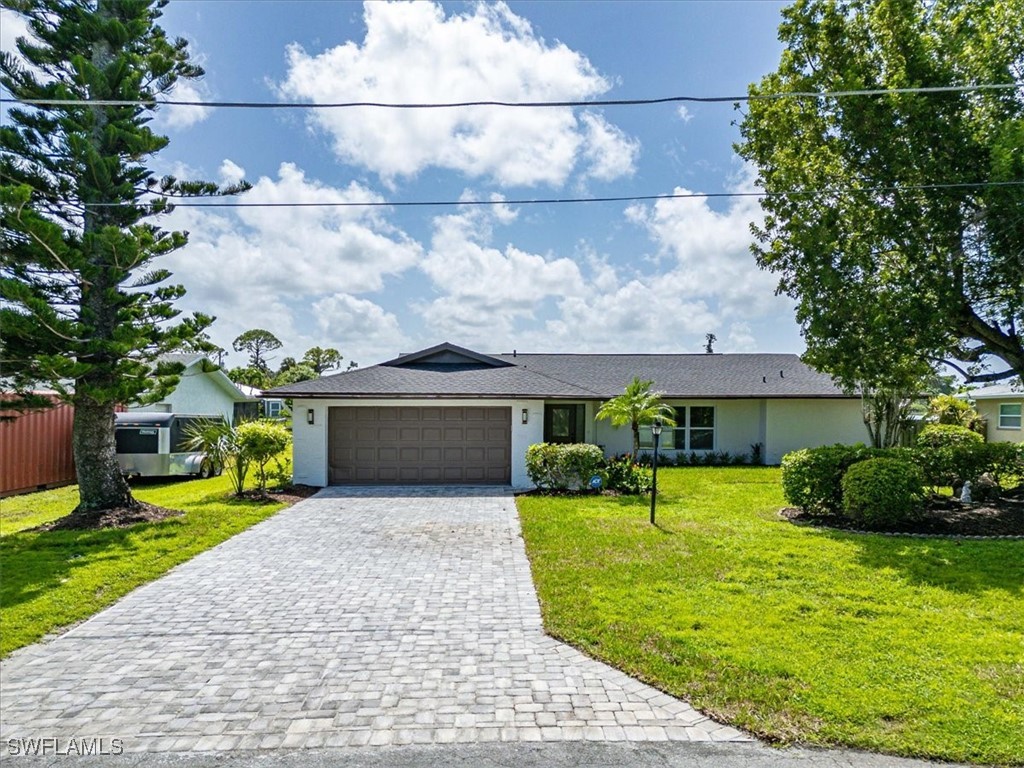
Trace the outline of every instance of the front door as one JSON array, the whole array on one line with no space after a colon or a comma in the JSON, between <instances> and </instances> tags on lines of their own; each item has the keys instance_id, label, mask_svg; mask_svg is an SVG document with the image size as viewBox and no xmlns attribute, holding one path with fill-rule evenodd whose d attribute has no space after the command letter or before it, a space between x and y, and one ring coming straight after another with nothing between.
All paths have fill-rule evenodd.
<instances>
[{"instance_id":1,"label":"front door","mask_svg":"<svg viewBox=\"0 0 1024 768\"><path fill-rule=\"evenodd\" d=\"M581 404L546 404L545 408L544 441L550 443L577 443L584 441L584 430L585 406Z\"/></svg>"}]
</instances>

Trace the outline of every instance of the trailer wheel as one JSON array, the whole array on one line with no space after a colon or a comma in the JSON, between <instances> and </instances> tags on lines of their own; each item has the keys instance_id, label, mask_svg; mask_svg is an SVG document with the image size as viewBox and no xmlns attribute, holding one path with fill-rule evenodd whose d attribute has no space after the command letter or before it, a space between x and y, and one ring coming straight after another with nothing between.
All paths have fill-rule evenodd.
<instances>
[{"instance_id":1,"label":"trailer wheel","mask_svg":"<svg viewBox=\"0 0 1024 768\"><path fill-rule=\"evenodd\" d=\"M212 463L208 460L204 459L201 464L198 474L199 478L203 479L207 479L213 476L214 470Z\"/></svg>"}]
</instances>

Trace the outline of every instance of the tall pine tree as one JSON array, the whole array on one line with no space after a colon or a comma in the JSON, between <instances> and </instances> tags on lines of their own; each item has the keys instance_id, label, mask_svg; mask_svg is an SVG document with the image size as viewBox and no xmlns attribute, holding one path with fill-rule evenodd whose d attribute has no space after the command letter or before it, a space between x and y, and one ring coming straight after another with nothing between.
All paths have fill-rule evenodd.
<instances>
[{"instance_id":1,"label":"tall pine tree","mask_svg":"<svg viewBox=\"0 0 1024 768\"><path fill-rule=\"evenodd\" d=\"M160 356L193 342L213 320L202 313L181 318L173 303L184 294L183 286L167 284L170 273L152 263L186 244L186 233L163 231L151 221L171 209L165 197L239 192L246 184L220 190L215 184L154 177L144 163L169 142L148 127L157 107L155 97L168 93L179 79L196 79L204 72L190 61L185 40L169 38L156 23L167 0L26 0L11 4L27 18L31 37L18 40L19 56L6 53L0 61L0 83L20 103L10 108L0 132L0 374L4 388L14 391L23 407L40 403L31 393L45 386L75 406L73 444L80 489L79 511L90 512L136 504L117 464L114 437L114 407L149 397L158 397L176 384L180 367L158 363Z\"/></svg>"}]
</instances>

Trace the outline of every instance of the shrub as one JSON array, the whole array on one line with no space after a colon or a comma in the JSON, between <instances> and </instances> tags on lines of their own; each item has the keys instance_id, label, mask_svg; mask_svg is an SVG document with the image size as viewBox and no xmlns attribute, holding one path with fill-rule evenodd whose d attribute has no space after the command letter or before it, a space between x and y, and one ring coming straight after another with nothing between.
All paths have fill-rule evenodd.
<instances>
[{"instance_id":1,"label":"shrub","mask_svg":"<svg viewBox=\"0 0 1024 768\"><path fill-rule=\"evenodd\" d=\"M265 494L268 480L267 464L289 446L291 435L283 424L271 420L261 419L240 424L235 430L239 453L246 461L256 465L258 489Z\"/></svg>"},{"instance_id":2,"label":"shrub","mask_svg":"<svg viewBox=\"0 0 1024 768\"><path fill-rule=\"evenodd\" d=\"M884 452L880 449L874 449L861 444L851 446L838 444L833 446L799 450L785 455L782 461L782 481L784 496L789 503L813 513L839 513L842 509L842 479L847 470L854 464Z\"/></svg>"},{"instance_id":3,"label":"shrub","mask_svg":"<svg viewBox=\"0 0 1024 768\"><path fill-rule=\"evenodd\" d=\"M984 438L979 434L965 427L953 424L932 424L923 428L917 439L917 445L921 447L937 448L956 447L968 445L977 445L984 442Z\"/></svg>"},{"instance_id":4,"label":"shrub","mask_svg":"<svg viewBox=\"0 0 1024 768\"><path fill-rule=\"evenodd\" d=\"M975 480L984 473L989 473L1001 484L1024 475L1024 446L1001 442L997 443L972 443L941 447L920 447L914 450L914 461L921 467L927 484L934 486L952 485L967 480Z\"/></svg>"},{"instance_id":5,"label":"shrub","mask_svg":"<svg viewBox=\"0 0 1024 768\"><path fill-rule=\"evenodd\" d=\"M640 495L650 492L652 485L652 473L632 460L628 453L620 456L608 458L603 471L603 476L606 487L610 490L615 490L625 494Z\"/></svg>"},{"instance_id":6,"label":"shrub","mask_svg":"<svg viewBox=\"0 0 1024 768\"><path fill-rule=\"evenodd\" d=\"M843 510L847 517L873 527L892 527L918 518L922 508L924 480L921 471L915 464L897 458L879 457L865 460L851 465L841 480Z\"/></svg>"},{"instance_id":7,"label":"shrub","mask_svg":"<svg viewBox=\"0 0 1024 768\"><path fill-rule=\"evenodd\" d=\"M526 455L526 469L531 481L538 487L557 491L576 490L585 487L592 476L598 474L604 462L603 452L598 446L586 444L554 444L542 443L529 446Z\"/></svg>"},{"instance_id":8,"label":"shrub","mask_svg":"<svg viewBox=\"0 0 1024 768\"><path fill-rule=\"evenodd\" d=\"M956 425L976 431L982 418L964 398L946 394L940 394L930 400L928 407L928 414L940 424L945 425Z\"/></svg>"}]
</instances>

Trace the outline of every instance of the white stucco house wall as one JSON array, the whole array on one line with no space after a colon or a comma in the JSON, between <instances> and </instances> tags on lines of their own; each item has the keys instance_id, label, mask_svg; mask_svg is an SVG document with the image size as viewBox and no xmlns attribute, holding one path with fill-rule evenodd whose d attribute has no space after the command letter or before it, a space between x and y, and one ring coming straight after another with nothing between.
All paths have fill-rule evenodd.
<instances>
[{"instance_id":1,"label":"white stucco house wall","mask_svg":"<svg viewBox=\"0 0 1024 768\"><path fill-rule=\"evenodd\" d=\"M1003 442L1024 443L1024 388L1014 386L1010 384L1000 384L971 391L968 396L975 401L975 409L987 422L986 437L989 442Z\"/></svg>"},{"instance_id":2,"label":"white stucco house wall","mask_svg":"<svg viewBox=\"0 0 1024 768\"><path fill-rule=\"evenodd\" d=\"M242 416L255 417L259 398L243 391L230 380L224 372L203 355L199 354L166 355L165 360L184 364L185 368L175 389L161 401L129 409L133 411L174 413L198 415L221 415L228 423L232 423Z\"/></svg>"},{"instance_id":3,"label":"white stucco house wall","mask_svg":"<svg viewBox=\"0 0 1024 768\"><path fill-rule=\"evenodd\" d=\"M317 486L359 484L496 484L530 487L524 460L527 447L538 442L588 442L601 446L607 456L629 451L632 439L629 429L618 429L594 417L602 402L619 394L635 376L654 381L653 387L677 412L678 427L662 434L661 450L677 453L747 453L759 443L765 463L777 464L787 451L830 444L866 442L869 437L862 419L860 397L843 392L830 377L811 370L794 355L762 354L628 355L516 354L487 355L446 343L363 369L353 370L270 390L267 395L293 399L294 482Z\"/></svg>"}]
</instances>

